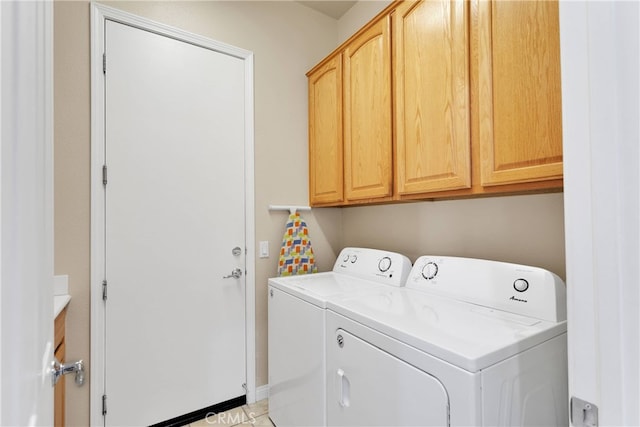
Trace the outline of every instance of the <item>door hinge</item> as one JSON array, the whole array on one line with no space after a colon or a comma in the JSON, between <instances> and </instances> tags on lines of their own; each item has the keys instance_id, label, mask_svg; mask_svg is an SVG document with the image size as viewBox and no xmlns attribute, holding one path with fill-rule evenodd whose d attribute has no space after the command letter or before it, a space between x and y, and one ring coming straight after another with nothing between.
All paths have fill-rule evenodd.
<instances>
[{"instance_id":1,"label":"door hinge","mask_svg":"<svg viewBox=\"0 0 640 427\"><path fill-rule=\"evenodd\" d=\"M103 59L102 57L103 67L103 74L106 74L106 53L103 53Z\"/></svg>"},{"instance_id":2,"label":"door hinge","mask_svg":"<svg viewBox=\"0 0 640 427\"><path fill-rule=\"evenodd\" d=\"M102 396L102 415L105 416L106 416L107 412L107 398L106 394Z\"/></svg>"},{"instance_id":3,"label":"door hinge","mask_svg":"<svg viewBox=\"0 0 640 427\"><path fill-rule=\"evenodd\" d=\"M102 174L103 185L106 186L107 184L107 166L105 165L103 165Z\"/></svg>"},{"instance_id":4,"label":"door hinge","mask_svg":"<svg viewBox=\"0 0 640 427\"><path fill-rule=\"evenodd\" d=\"M570 404L570 416L571 422L574 427L598 427L598 407L594 404L575 397L571 397Z\"/></svg>"},{"instance_id":5,"label":"door hinge","mask_svg":"<svg viewBox=\"0 0 640 427\"><path fill-rule=\"evenodd\" d=\"M107 281L105 280L103 280L102 285L102 297L103 301L106 301L107 299Z\"/></svg>"}]
</instances>

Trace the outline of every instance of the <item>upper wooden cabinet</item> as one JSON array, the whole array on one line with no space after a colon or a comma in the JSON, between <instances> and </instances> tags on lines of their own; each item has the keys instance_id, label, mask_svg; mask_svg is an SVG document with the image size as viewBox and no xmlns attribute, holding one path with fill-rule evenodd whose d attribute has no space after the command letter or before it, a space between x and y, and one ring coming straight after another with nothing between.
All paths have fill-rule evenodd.
<instances>
[{"instance_id":1,"label":"upper wooden cabinet","mask_svg":"<svg viewBox=\"0 0 640 427\"><path fill-rule=\"evenodd\" d=\"M433 0L400 3L392 13L393 19L395 129L397 149L396 168L397 193L401 195L466 188L471 187L471 171L469 105L469 48L467 24L468 4L464 1Z\"/></svg>"},{"instance_id":2,"label":"upper wooden cabinet","mask_svg":"<svg viewBox=\"0 0 640 427\"><path fill-rule=\"evenodd\" d=\"M562 178L563 172L558 2L553 1L479 1L477 5L477 18L473 23L478 62L477 67L479 138L481 162L481 184L485 186L546 180Z\"/></svg>"},{"instance_id":3,"label":"upper wooden cabinet","mask_svg":"<svg viewBox=\"0 0 640 427\"><path fill-rule=\"evenodd\" d=\"M335 55L327 60L309 76L309 175L310 203L314 205L332 203L340 203L344 201L343 167L342 89L342 55Z\"/></svg>"},{"instance_id":4,"label":"upper wooden cabinet","mask_svg":"<svg viewBox=\"0 0 640 427\"><path fill-rule=\"evenodd\" d=\"M562 186L562 138L558 1L425 0L399 1L393 3L309 73L310 160L310 204L323 206L401 200L447 198L560 190Z\"/></svg>"},{"instance_id":5,"label":"upper wooden cabinet","mask_svg":"<svg viewBox=\"0 0 640 427\"><path fill-rule=\"evenodd\" d=\"M392 196L392 159L391 92L391 69L390 18L386 16L376 22L349 42L344 51L344 127L345 163L344 167L346 200L350 201Z\"/></svg>"},{"instance_id":6,"label":"upper wooden cabinet","mask_svg":"<svg viewBox=\"0 0 640 427\"><path fill-rule=\"evenodd\" d=\"M393 192L393 159L392 150L390 18L385 16L369 24L352 39L313 69L307 73L309 84L309 176L310 204L315 205L339 205L390 200Z\"/></svg>"}]
</instances>

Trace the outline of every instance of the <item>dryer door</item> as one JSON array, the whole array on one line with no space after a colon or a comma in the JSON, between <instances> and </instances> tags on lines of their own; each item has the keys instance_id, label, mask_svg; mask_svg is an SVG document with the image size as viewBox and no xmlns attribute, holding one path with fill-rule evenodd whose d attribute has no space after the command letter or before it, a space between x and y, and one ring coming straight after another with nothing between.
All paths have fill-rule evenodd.
<instances>
[{"instance_id":1,"label":"dryer door","mask_svg":"<svg viewBox=\"0 0 640 427\"><path fill-rule=\"evenodd\" d=\"M328 426L445 426L449 425L449 402L445 388L436 378L342 329L338 329L334 335L333 343L329 342L327 350L327 367L329 379L327 390Z\"/></svg>"}]
</instances>

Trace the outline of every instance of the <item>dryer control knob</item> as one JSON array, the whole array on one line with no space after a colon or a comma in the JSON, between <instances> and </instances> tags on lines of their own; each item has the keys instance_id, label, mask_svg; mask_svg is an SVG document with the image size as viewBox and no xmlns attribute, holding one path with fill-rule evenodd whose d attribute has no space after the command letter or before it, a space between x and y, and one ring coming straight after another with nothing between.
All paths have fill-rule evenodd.
<instances>
[{"instance_id":1,"label":"dryer control knob","mask_svg":"<svg viewBox=\"0 0 640 427\"><path fill-rule=\"evenodd\" d=\"M430 280L434 278L435 278L438 273L438 265L434 262L429 261L431 262L426 263L422 270L422 275L425 279Z\"/></svg>"},{"instance_id":2,"label":"dryer control knob","mask_svg":"<svg viewBox=\"0 0 640 427\"><path fill-rule=\"evenodd\" d=\"M353 254L355 255L351 255L350 260L351 263L355 263L356 262L358 258L357 255Z\"/></svg>"},{"instance_id":3,"label":"dryer control knob","mask_svg":"<svg viewBox=\"0 0 640 427\"><path fill-rule=\"evenodd\" d=\"M385 272L389 270L392 264L390 257L384 256L379 262L378 267L381 272Z\"/></svg>"},{"instance_id":4,"label":"dryer control knob","mask_svg":"<svg viewBox=\"0 0 640 427\"><path fill-rule=\"evenodd\" d=\"M513 286L515 290L519 292L523 292L527 290L529 286L528 280L521 278L514 280Z\"/></svg>"}]
</instances>

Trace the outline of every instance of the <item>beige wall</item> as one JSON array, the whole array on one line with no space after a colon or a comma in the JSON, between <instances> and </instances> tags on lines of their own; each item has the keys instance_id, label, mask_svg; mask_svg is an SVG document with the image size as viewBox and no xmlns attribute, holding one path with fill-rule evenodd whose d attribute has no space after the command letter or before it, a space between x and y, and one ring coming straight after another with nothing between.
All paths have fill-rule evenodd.
<instances>
[{"instance_id":1,"label":"beige wall","mask_svg":"<svg viewBox=\"0 0 640 427\"><path fill-rule=\"evenodd\" d=\"M413 203L370 207L343 208L344 243L349 245L374 247L396 251L406 255L414 262L420 255L447 255L490 259L544 267L565 279L564 227L563 193Z\"/></svg>"},{"instance_id":2,"label":"beige wall","mask_svg":"<svg viewBox=\"0 0 640 427\"><path fill-rule=\"evenodd\" d=\"M338 40L339 44L344 42L388 5L393 1L390 0L366 0L362 1L359 1L346 12L338 21Z\"/></svg>"},{"instance_id":3,"label":"beige wall","mask_svg":"<svg viewBox=\"0 0 640 427\"><path fill-rule=\"evenodd\" d=\"M72 361L83 359L86 363L86 369L90 370L90 290L89 286L90 262L90 99L89 51L90 47L89 16L89 3L54 2L54 236L54 264L55 274L69 274L69 289L72 299L68 307L66 330L66 359ZM75 385L72 378L65 378L68 421L69 426L89 425L89 382L80 388Z\"/></svg>"},{"instance_id":4,"label":"beige wall","mask_svg":"<svg viewBox=\"0 0 640 427\"><path fill-rule=\"evenodd\" d=\"M114 7L252 51L255 55L255 177L256 241L270 241L271 258L256 260L256 368L258 385L267 384L267 278L275 276L278 250L287 213L268 211L268 204L308 204L307 125L307 90L305 73L390 2L359 1L339 22L293 2L239 1L223 2L149 1L108 3ZM425 202L397 205L335 209L318 209L305 213L320 270L329 270L339 250L348 245L378 247L406 253L413 261L419 255L431 253L482 257L538 265L549 269L564 277L563 207L561 194L451 201ZM89 3L82 1L56 1L54 8L55 172L55 274L69 274L71 296L67 324L67 356L69 360L82 359L89 362L90 294L89 284L90 244L90 136ZM67 387L67 425L72 426L89 425L89 386L77 388L71 379Z\"/></svg>"},{"instance_id":5,"label":"beige wall","mask_svg":"<svg viewBox=\"0 0 640 427\"><path fill-rule=\"evenodd\" d=\"M275 276L278 250L284 228L286 213L267 211L268 204L307 204L307 89L305 72L337 46L336 21L295 2L236 1L226 2L138 1L108 3L120 9L252 51L255 55L255 171L256 241L270 241L272 257L256 260L256 313L257 385L267 384L267 316L266 287L267 277ZM56 1L54 11L55 181L55 274L69 274L71 299L67 320L67 356L69 360L83 359L90 363L90 181L90 73L89 64L90 44L89 3L82 1ZM309 225L320 268L330 269L341 243L341 210L327 209L306 215ZM67 384L67 425L84 427L89 421L89 386L77 388L71 379Z\"/></svg>"}]
</instances>

